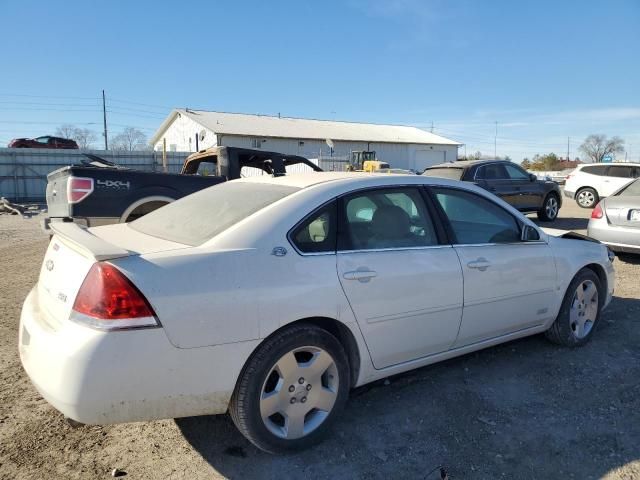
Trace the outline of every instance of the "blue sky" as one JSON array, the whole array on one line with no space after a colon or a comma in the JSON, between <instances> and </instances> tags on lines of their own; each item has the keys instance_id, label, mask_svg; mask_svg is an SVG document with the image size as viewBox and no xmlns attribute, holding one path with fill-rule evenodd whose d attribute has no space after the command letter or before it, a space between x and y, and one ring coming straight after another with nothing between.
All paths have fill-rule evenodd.
<instances>
[{"instance_id":1,"label":"blue sky","mask_svg":"<svg viewBox=\"0 0 640 480\"><path fill-rule=\"evenodd\" d=\"M629 158L640 162L640 0L576 1L368 0L324 1L200 1L178 2L141 1L63 1L0 0L3 42L0 47L0 145L16 136L35 136L53 132L58 124L70 123L100 131L102 119L100 96L102 88L107 92L109 129L114 134L124 126L137 126L150 136L172 107L182 107L343 120L416 125L433 131L467 144L467 150L492 154L496 120L498 124L497 153L519 160L526 156L553 151L566 156L567 137L571 137L571 157L575 156L580 142L590 133L618 135L626 139Z\"/></svg>"}]
</instances>

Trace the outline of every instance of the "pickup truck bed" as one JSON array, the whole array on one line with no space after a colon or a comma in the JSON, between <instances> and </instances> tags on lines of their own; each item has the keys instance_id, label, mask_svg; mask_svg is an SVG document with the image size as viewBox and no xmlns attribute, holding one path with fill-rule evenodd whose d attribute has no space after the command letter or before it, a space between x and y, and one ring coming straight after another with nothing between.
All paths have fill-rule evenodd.
<instances>
[{"instance_id":1,"label":"pickup truck bed","mask_svg":"<svg viewBox=\"0 0 640 480\"><path fill-rule=\"evenodd\" d=\"M180 174L161 173L132 170L101 162L99 158L92 157L92 164L63 167L50 173L46 190L48 213L43 225L46 231L52 221L73 222L88 226L96 226L131 221L170 202L205 188L245 175L247 167L252 174L286 175L288 166L304 165L314 172L322 170L303 157L263 151L230 147L214 147L191 155L185 161Z\"/></svg>"},{"instance_id":2,"label":"pickup truck bed","mask_svg":"<svg viewBox=\"0 0 640 480\"><path fill-rule=\"evenodd\" d=\"M77 222L88 226L92 226L129 221L135 218L130 218L138 206L147 205L146 213L163 205L202 189L225 181L223 177L158 173L86 166L67 166L49 173L46 194L49 218L70 218ZM90 179L92 186L92 192L80 202L74 203L69 202L68 190L72 188L71 182L75 179ZM142 209L138 209L134 215L140 216Z\"/></svg>"}]
</instances>

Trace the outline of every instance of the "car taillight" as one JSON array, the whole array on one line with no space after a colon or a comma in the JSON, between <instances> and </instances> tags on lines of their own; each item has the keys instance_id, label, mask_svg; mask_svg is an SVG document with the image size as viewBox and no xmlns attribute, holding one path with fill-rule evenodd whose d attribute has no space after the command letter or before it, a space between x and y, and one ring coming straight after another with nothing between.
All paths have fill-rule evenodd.
<instances>
[{"instance_id":1,"label":"car taillight","mask_svg":"<svg viewBox=\"0 0 640 480\"><path fill-rule=\"evenodd\" d=\"M83 200L93 192L94 186L94 182L92 178L73 177L72 176L68 178L67 187L67 199L69 203L78 203Z\"/></svg>"},{"instance_id":2,"label":"car taillight","mask_svg":"<svg viewBox=\"0 0 640 480\"><path fill-rule=\"evenodd\" d=\"M567 180L571 178L572 174L568 174L565 178L565 180Z\"/></svg>"},{"instance_id":3,"label":"car taillight","mask_svg":"<svg viewBox=\"0 0 640 480\"><path fill-rule=\"evenodd\" d=\"M92 327L104 330L110 330L134 328L155 327L159 326L154 311L140 291L132 284L130 280L115 267L107 263L98 262L93 265L82 284L75 300L71 316L72 320Z\"/></svg>"},{"instance_id":4,"label":"car taillight","mask_svg":"<svg viewBox=\"0 0 640 480\"><path fill-rule=\"evenodd\" d=\"M601 219L603 216L603 211L599 202L594 209L591 214L591 218L594 219Z\"/></svg>"}]
</instances>

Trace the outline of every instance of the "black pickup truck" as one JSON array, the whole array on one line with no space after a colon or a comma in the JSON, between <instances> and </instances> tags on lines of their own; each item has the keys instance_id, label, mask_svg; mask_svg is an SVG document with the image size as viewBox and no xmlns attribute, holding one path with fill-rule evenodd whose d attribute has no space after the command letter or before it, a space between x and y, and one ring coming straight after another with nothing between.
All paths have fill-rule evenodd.
<instances>
[{"instance_id":1,"label":"black pickup truck","mask_svg":"<svg viewBox=\"0 0 640 480\"><path fill-rule=\"evenodd\" d=\"M131 221L173 201L202 189L229 180L257 174L284 175L295 166L294 170L323 171L304 157L271 152L231 147L214 147L193 154L186 158L180 174L148 172L124 168L91 155L82 165L64 167L50 173L47 178L46 196L48 211L43 227L46 231L51 221L75 222L87 226L94 226Z\"/></svg>"}]
</instances>

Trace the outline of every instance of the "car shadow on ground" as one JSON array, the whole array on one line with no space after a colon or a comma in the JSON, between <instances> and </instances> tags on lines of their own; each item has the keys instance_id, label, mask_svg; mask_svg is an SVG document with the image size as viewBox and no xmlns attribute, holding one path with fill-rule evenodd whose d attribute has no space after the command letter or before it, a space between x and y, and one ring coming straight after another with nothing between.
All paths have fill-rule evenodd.
<instances>
[{"instance_id":1,"label":"car shadow on ground","mask_svg":"<svg viewBox=\"0 0 640 480\"><path fill-rule=\"evenodd\" d=\"M426 474L442 464L454 478L600 478L615 469L640 461L640 431L632 425L640 425L640 350L640 300L616 297L603 315L593 340L582 348L570 349L552 345L541 335L518 340L382 380L353 390L346 408L323 443L303 452L279 456L266 454L253 447L237 430L228 416L212 416L177 419L176 423L187 441L217 472L230 478L439 478L437 473Z\"/></svg>"},{"instance_id":2,"label":"car shadow on ground","mask_svg":"<svg viewBox=\"0 0 640 480\"><path fill-rule=\"evenodd\" d=\"M616 253L617 260L621 261L621 262L633 265L640 265L640 254L617 253Z\"/></svg>"}]
</instances>

